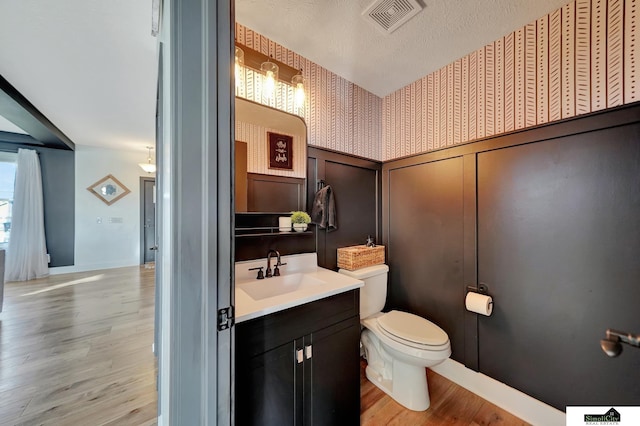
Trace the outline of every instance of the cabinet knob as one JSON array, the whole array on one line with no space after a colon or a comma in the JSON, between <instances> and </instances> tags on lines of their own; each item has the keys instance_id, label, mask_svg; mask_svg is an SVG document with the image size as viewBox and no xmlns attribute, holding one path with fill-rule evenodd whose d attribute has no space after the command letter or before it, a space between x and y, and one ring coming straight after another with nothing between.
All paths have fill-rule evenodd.
<instances>
[{"instance_id":1,"label":"cabinet knob","mask_svg":"<svg viewBox=\"0 0 640 426\"><path fill-rule=\"evenodd\" d=\"M297 362L298 364L303 362L304 358L303 354L303 350L302 349L298 349L297 351L296 349L296 356Z\"/></svg>"}]
</instances>

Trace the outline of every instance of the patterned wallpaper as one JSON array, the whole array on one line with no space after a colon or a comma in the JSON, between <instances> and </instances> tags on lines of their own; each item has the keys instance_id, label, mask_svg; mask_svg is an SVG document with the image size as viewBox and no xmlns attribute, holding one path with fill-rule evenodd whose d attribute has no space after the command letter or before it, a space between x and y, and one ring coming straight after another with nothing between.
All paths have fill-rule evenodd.
<instances>
[{"instance_id":1,"label":"patterned wallpaper","mask_svg":"<svg viewBox=\"0 0 640 426\"><path fill-rule=\"evenodd\" d=\"M269 169L269 161L267 132L284 133L279 130L240 121L236 120L235 133L236 131L235 140L247 143L247 171L251 173L257 173L302 178L306 178L306 166L307 162L306 153L306 147L303 140L300 136L293 135L293 170Z\"/></svg>"},{"instance_id":2,"label":"patterned wallpaper","mask_svg":"<svg viewBox=\"0 0 640 426\"><path fill-rule=\"evenodd\" d=\"M577 0L387 96L383 99L383 161L439 148L633 102L640 101L638 26L640 22L640 0Z\"/></svg>"},{"instance_id":3,"label":"patterned wallpaper","mask_svg":"<svg viewBox=\"0 0 640 426\"><path fill-rule=\"evenodd\" d=\"M260 96L260 79L255 78L255 73L246 72L244 89L236 92L238 96L304 117L308 130L308 144L378 160L382 157L381 145L382 137L382 99L303 57L283 47L250 29L236 23L236 39L239 43L268 55L272 55L275 59L295 68L303 70L303 74L307 81L307 99L303 111L295 111L293 91L287 84L278 84L276 96L270 101L263 100Z\"/></svg>"},{"instance_id":4,"label":"patterned wallpaper","mask_svg":"<svg viewBox=\"0 0 640 426\"><path fill-rule=\"evenodd\" d=\"M354 84L240 24L236 24L236 38L238 42L296 68L301 68L307 81L307 100L303 111L295 111L293 91L289 85L279 84L277 96L270 103L259 98L260 81L250 71L245 78L246 86L239 96L302 116L307 123L309 144L378 160L385 161L620 105L640 100L638 53L639 49L638 28L640 17L640 0L576 0L559 9L381 99Z\"/></svg>"}]
</instances>

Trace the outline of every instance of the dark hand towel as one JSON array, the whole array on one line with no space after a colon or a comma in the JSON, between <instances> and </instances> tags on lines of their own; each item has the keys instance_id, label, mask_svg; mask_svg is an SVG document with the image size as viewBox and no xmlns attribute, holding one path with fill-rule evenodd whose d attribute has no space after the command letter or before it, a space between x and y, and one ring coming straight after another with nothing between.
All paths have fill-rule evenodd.
<instances>
[{"instance_id":1,"label":"dark hand towel","mask_svg":"<svg viewBox=\"0 0 640 426\"><path fill-rule=\"evenodd\" d=\"M337 220L335 200L331 187L327 185L316 193L313 204L312 211L312 222L318 225L319 229L326 229L330 231L337 229Z\"/></svg>"}]
</instances>

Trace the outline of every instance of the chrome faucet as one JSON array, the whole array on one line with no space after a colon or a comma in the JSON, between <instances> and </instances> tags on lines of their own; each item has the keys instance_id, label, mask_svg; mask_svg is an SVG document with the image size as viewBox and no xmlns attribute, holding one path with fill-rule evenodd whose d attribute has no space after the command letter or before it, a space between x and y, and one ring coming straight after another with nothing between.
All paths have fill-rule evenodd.
<instances>
[{"instance_id":1,"label":"chrome faucet","mask_svg":"<svg viewBox=\"0 0 640 426\"><path fill-rule=\"evenodd\" d=\"M280 253L276 250L272 249L270 249L267 256L267 263L266 278L268 278L274 276L280 276L279 266L282 266L287 264L285 263L281 263L281 257ZM274 254L278 257L277 258L276 264L274 267L272 273L271 266L271 255Z\"/></svg>"}]
</instances>

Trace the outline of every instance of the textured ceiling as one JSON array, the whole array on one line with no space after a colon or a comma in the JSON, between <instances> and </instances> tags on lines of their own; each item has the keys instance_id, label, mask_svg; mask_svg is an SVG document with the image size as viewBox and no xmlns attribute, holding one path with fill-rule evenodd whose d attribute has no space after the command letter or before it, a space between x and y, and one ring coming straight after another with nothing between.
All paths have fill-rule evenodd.
<instances>
[{"instance_id":1,"label":"textured ceiling","mask_svg":"<svg viewBox=\"0 0 640 426\"><path fill-rule=\"evenodd\" d=\"M375 94L382 97L515 30L570 2L565 0L417 0L425 7L418 15L391 34L384 34L360 15L374 0L236 0L236 20L241 24L264 35L282 45Z\"/></svg>"},{"instance_id":2,"label":"textured ceiling","mask_svg":"<svg viewBox=\"0 0 640 426\"><path fill-rule=\"evenodd\" d=\"M105 146L146 151L145 146L154 144L157 65L157 39L151 36L151 0L0 0L0 73L76 144ZM237 21L379 96L383 96L512 31L565 4L567 0L421 0L425 7L416 17L390 35L384 35L360 16L371 0L236 0Z\"/></svg>"}]
</instances>

